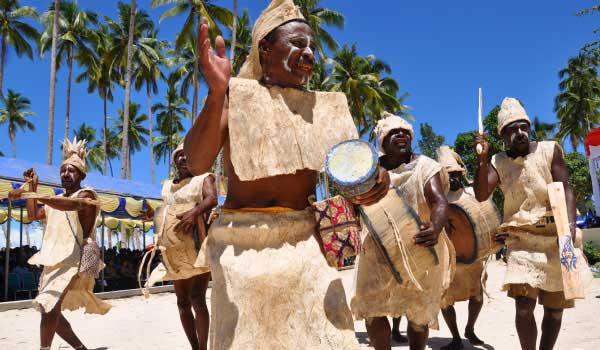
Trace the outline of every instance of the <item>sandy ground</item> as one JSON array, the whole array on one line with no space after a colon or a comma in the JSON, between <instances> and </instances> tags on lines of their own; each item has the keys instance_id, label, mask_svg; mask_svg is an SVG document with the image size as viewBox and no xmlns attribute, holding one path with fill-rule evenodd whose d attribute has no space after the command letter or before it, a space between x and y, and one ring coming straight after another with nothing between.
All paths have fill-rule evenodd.
<instances>
[{"instance_id":1,"label":"sandy ground","mask_svg":"<svg viewBox=\"0 0 600 350\"><path fill-rule=\"evenodd\" d=\"M106 316L85 315L80 311L64 313L89 349L156 349L165 350L190 349L180 324L176 307L174 293L164 293L145 300L141 297L112 300L113 308ZM500 287L505 268L502 264L495 262L489 265L488 293L492 296L485 303L476 327L476 333L488 344L474 348L465 340L466 349L519 349L518 340L514 326L514 303L500 291ZM600 279L595 279L590 289L588 298L578 302L576 308L565 312L563 325L556 349L563 350L591 350L600 349L600 294ZM39 315L35 310L28 309L4 312L0 314L0 350L15 349L24 350L31 349L39 349L38 331ZM428 349L437 349L449 341L450 333L440 315L440 331L430 331L430 340ZM363 322L355 322L356 334L364 349L369 349ZM456 304L460 330L465 326L467 303ZM353 270L341 272L347 290L352 285ZM68 345L57 336L51 349L69 349ZM540 321L543 311L539 305L536 311L536 318ZM396 344L394 349L409 349L406 345ZM400 329L405 330L407 322L404 318Z\"/></svg>"}]
</instances>

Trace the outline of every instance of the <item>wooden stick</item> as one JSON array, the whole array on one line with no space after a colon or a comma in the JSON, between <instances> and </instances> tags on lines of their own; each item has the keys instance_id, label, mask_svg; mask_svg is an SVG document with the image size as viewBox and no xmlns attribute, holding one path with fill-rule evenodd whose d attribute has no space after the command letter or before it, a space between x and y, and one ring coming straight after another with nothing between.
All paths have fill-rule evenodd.
<instances>
[{"instance_id":1,"label":"wooden stick","mask_svg":"<svg viewBox=\"0 0 600 350\"><path fill-rule=\"evenodd\" d=\"M564 190L564 186L562 182L554 182L548 185L548 193L557 229L559 249L559 254L565 298L568 299L582 299L585 297L584 288L581 278L581 267L585 268L585 264L576 257L571 235Z\"/></svg>"},{"instance_id":2,"label":"wooden stick","mask_svg":"<svg viewBox=\"0 0 600 350\"><path fill-rule=\"evenodd\" d=\"M66 201L77 202L85 204L97 206L101 206L102 204L100 200L95 200L87 198L77 198L57 196L55 195L41 194L33 192L25 192L21 194L20 198L27 199L58 199Z\"/></svg>"},{"instance_id":3,"label":"wooden stick","mask_svg":"<svg viewBox=\"0 0 600 350\"><path fill-rule=\"evenodd\" d=\"M482 88L479 88L478 118L478 131L481 136L484 132L483 128L482 105ZM479 144L476 146L476 150L477 154L481 154L483 150L482 146L483 145Z\"/></svg>"}]
</instances>

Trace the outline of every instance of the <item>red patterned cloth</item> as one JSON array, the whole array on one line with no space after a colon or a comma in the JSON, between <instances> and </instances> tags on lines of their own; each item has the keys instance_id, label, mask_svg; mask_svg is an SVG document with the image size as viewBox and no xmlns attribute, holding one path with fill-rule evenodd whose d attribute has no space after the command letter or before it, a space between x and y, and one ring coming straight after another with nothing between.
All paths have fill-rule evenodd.
<instances>
[{"instance_id":1,"label":"red patterned cloth","mask_svg":"<svg viewBox=\"0 0 600 350\"><path fill-rule=\"evenodd\" d=\"M312 207L315 211L315 215L317 223L317 229L322 239L327 261L331 267L343 267L345 258L356 256L361 251L360 230L360 225L353 206L351 202L340 196L336 196L319 202L315 202Z\"/></svg>"}]
</instances>

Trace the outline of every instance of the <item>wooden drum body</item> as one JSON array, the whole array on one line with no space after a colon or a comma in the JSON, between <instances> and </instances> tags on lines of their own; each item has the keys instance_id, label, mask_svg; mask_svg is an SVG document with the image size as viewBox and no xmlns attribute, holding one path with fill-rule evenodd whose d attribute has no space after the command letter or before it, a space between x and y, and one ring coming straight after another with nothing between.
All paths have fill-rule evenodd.
<instances>
[{"instance_id":1,"label":"wooden drum body","mask_svg":"<svg viewBox=\"0 0 600 350\"><path fill-rule=\"evenodd\" d=\"M387 195L376 204L369 206L361 206L360 211L363 221L373 238L381 253L387 261L396 280L401 284L407 280L412 281L419 290L421 285L427 285L426 280L430 269L439 264L438 256L434 248L424 247L415 243L414 236L420 232L421 222L416 212L408 203L397 189L390 189Z\"/></svg>"},{"instance_id":2,"label":"wooden drum body","mask_svg":"<svg viewBox=\"0 0 600 350\"><path fill-rule=\"evenodd\" d=\"M491 199L484 202L478 202L474 196L463 196L458 200L449 204L448 213L448 224L446 231L455 248L457 263L470 264L478 260L487 258L491 254L495 252L500 248L500 244L494 241L494 237L497 229L501 223L501 216Z\"/></svg>"}]
</instances>

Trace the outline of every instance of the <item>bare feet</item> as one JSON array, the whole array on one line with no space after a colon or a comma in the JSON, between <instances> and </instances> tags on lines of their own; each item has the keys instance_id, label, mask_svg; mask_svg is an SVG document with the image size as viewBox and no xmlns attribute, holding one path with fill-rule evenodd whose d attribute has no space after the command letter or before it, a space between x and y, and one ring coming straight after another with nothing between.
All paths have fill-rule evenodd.
<instances>
[{"instance_id":1,"label":"bare feet","mask_svg":"<svg viewBox=\"0 0 600 350\"><path fill-rule=\"evenodd\" d=\"M462 343L462 341L459 337L459 339L453 339L450 343L446 345L441 347L440 349L445 350L459 350L464 349L464 347Z\"/></svg>"},{"instance_id":2,"label":"bare feet","mask_svg":"<svg viewBox=\"0 0 600 350\"><path fill-rule=\"evenodd\" d=\"M485 344L485 342L478 338L475 334L473 329L466 329L465 332L465 338L467 338L473 346L474 345L481 345Z\"/></svg>"},{"instance_id":3,"label":"bare feet","mask_svg":"<svg viewBox=\"0 0 600 350\"><path fill-rule=\"evenodd\" d=\"M394 329L393 331L392 329L392 338L394 342L399 343L408 343L408 338L402 335L399 330Z\"/></svg>"}]
</instances>

